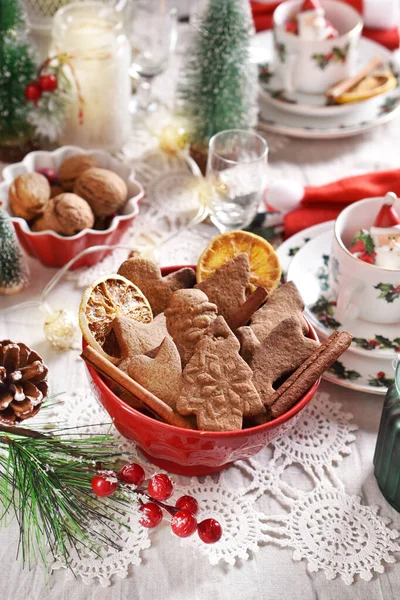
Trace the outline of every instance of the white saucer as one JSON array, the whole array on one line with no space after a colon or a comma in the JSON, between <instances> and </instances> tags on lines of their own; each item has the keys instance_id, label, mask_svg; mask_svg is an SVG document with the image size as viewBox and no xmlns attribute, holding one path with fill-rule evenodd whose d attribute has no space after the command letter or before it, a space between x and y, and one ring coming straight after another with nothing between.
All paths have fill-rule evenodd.
<instances>
[{"instance_id":1,"label":"white saucer","mask_svg":"<svg viewBox=\"0 0 400 600\"><path fill-rule=\"evenodd\" d=\"M265 31L256 35L251 50L254 59L259 65L260 72L259 79L261 96L264 101L283 111L299 115L314 117L332 117L359 110L362 105L378 100L377 98L343 105L335 104L327 104L327 97L323 94L310 94L295 92L289 94L284 91L282 81L278 74L274 73L273 63L274 59L274 46L273 35L271 31ZM392 53L384 47L366 38L361 38L358 69L360 69L376 56L380 56L384 62L383 70L392 70ZM387 94L380 96L378 104L382 104L382 98Z\"/></svg>"},{"instance_id":2,"label":"white saucer","mask_svg":"<svg viewBox=\"0 0 400 600\"><path fill-rule=\"evenodd\" d=\"M355 347L348 351L324 374L324 378L339 385L360 391L378 394L385 394L388 386L393 382L394 371L390 352L383 356L379 353L366 351ZM295 281L303 296L307 295L297 274L301 272L303 277L307 263L305 259L305 252L315 239L331 234L334 221L330 221L306 229L296 234L284 242L277 250L283 272L283 279L289 278ZM307 312L307 316L317 327L321 339L330 334L331 330L321 327L314 315ZM316 287L318 292L320 279L316 278L317 282ZM322 254L319 261L323 263ZM327 255L331 247L328 245ZM300 265L299 270L295 265Z\"/></svg>"}]
</instances>

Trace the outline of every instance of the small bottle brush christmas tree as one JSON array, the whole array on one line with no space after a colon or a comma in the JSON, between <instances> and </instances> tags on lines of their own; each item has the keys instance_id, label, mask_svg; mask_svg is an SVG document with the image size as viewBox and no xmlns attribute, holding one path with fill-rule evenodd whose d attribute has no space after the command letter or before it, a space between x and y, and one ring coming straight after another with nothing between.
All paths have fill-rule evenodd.
<instances>
[{"instance_id":1,"label":"small bottle brush christmas tree","mask_svg":"<svg viewBox=\"0 0 400 600\"><path fill-rule=\"evenodd\" d=\"M28 281L28 268L14 231L14 228L10 219L3 209L0 206L0 294L5 295L15 294L21 291Z\"/></svg>"},{"instance_id":2,"label":"small bottle brush christmas tree","mask_svg":"<svg viewBox=\"0 0 400 600\"><path fill-rule=\"evenodd\" d=\"M182 113L190 121L192 149L206 154L209 139L216 133L227 129L248 129L256 124L257 72L256 66L250 62L249 47L253 28L248 0L210 0L193 43L185 69L184 80L180 87L179 93L182 103Z\"/></svg>"},{"instance_id":3,"label":"small bottle brush christmas tree","mask_svg":"<svg viewBox=\"0 0 400 600\"><path fill-rule=\"evenodd\" d=\"M25 88L29 81L34 78L35 66L28 44L24 38L23 23L18 0L0 0L0 146L21 146L27 141L29 133L28 117L31 107L27 105L24 99ZM19 157L15 156L10 159L16 159Z\"/></svg>"}]
</instances>

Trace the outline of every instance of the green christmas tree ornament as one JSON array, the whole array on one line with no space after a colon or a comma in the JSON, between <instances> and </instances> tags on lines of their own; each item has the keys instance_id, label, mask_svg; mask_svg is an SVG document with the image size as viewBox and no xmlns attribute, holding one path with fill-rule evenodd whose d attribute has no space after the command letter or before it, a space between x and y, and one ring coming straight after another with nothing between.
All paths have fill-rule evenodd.
<instances>
[{"instance_id":1,"label":"green christmas tree ornament","mask_svg":"<svg viewBox=\"0 0 400 600\"><path fill-rule=\"evenodd\" d=\"M9 217L4 210L0 206L0 295L10 295L19 293L25 286L29 279L29 272L28 267L15 233L13 225Z\"/></svg>"},{"instance_id":2,"label":"green christmas tree ornament","mask_svg":"<svg viewBox=\"0 0 400 600\"><path fill-rule=\"evenodd\" d=\"M24 29L24 25L18 0L0 0L0 157L5 160L19 160L24 153L24 148L28 141L30 129L28 119L31 108L24 100L25 87L35 76L35 66Z\"/></svg>"},{"instance_id":3,"label":"green christmas tree ornament","mask_svg":"<svg viewBox=\"0 0 400 600\"><path fill-rule=\"evenodd\" d=\"M248 0L210 0L188 54L188 59L185 66L183 79L177 92L180 102L180 111L190 124L190 135L192 147L199 152L206 153L210 138L218 132L229 129L250 129L256 124L257 112L256 104L257 98L257 66L251 63L249 50L253 27Z\"/></svg>"}]
</instances>

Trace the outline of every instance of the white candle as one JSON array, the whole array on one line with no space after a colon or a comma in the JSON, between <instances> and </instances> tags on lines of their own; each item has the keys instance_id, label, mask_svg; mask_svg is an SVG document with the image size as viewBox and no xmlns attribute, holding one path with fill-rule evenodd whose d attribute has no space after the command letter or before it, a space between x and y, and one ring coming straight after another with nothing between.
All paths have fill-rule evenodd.
<instances>
[{"instance_id":1,"label":"white candle","mask_svg":"<svg viewBox=\"0 0 400 600\"><path fill-rule=\"evenodd\" d=\"M122 146L128 135L130 122L129 103L131 90L129 73L130 59L130 47L128 41L122 31L122 25L116 12L112 9L96 3L88 4L71 4L57 13L53 33L53 47L55 53L68 52L73 73L70 73L73 92L63 133L60 142L64 144L74 144L86 148L102 148L110 150L117 150ZM79 118L80 108L83 112L82 119ZM75 79L79 85L77 90Z\"/></svg>"}]
</instances>

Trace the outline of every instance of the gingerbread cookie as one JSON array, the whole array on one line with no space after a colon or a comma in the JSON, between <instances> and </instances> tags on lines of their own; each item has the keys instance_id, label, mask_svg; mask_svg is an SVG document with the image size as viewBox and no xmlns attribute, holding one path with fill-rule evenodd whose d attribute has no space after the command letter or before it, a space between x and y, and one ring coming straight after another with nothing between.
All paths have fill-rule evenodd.
<instances>
[{"instance_id":1,"label":"gingerbread cookie","mask_svg":"<svg viewBox=\"0 0 400 600\"><path fill-rule=\"evenodd\" d=\"M252 381L252 371L239 355L239 343L223 318L219 316L206 331L197 345L195 353L184 370L182 391L177 403L177 409L182 415L196 414L198 429L210 431L230 431L242 429L243 416L254 416L262 412L264 407Z\"/></svg>"},{"instance_id":2,"label":"gingerbread cookie","mask_svg":"<svg viewBox=\"0 0 400 600\"><path fill-rule=\"evenodd\" d=\"M165 311L167 328L177 347L181 358L183 367L189 362L195 350L197 344L206 330L217 317L217 308L215 304L209 302L207 297L201 290L193 289L177 290L172 294L169 306Z\"/></svg>"},{"instance_id":3,"label":"gingerbread cookie","mask_svg":"<svg viewBox=\"0 0 400 600\"><path fill-rule=\"evenodd\" d=\"M121 352L122 362L119 366L121 369L126 371L128 365L124 361L138 354L144 354L160 345L165 337L169 337L166 325L165 315L161 314L148 323L143 323L125 316L116 317L113 322L112 328L117 340Z\"/></svg>"},{"instance_id":4,"label":"gingerbread cookie","mask_svg":"<svg viewBox=\"0 0 400 600\"><path fill-rule=\"evenodd\" d=\"M235 333L240 343L240 355L249 365L256 349L260 344L258 339L250 326L243 326L238 329Z\"/></svg>"},{"instance_id":5,"label":"gingerbread cookie","mask_svg":"<svg viewBox=\"0 0 400 600\"><path fill-rule=\"evenodd\" d=\"M156 315L164 311L168 306L172 293L179 289L190 288L195 284L196 278L194 270L190 268L183 268L163 278L160 269L154 262L139 256L134 256L123 262L119 269L118 274L122 275L137 285L148 299L154 315Z\"/></svg>"},{"instance_id":6,"label":"gingerbread cookie","mask_svg":"<svg viewBox=\"0 0 400 600\"><path fill-rule=\"evenodd\" d=\"M128 370L129 376L140 384L149 391L175 409L177 399L179 398L182 382L182 373L181 362L179 354L175 344L170 337L166 337L162 342L156 353L154 359L144 355L137 355L130 359Z\"/></svg>"},{"instance_id":7,"label":"gingerbread cookie","mask_svg":"<svg viewBox=\"0 0 400 600\"><path fill-rule=\"evenodd\" d=\"M274 393L273 384L282 378L288 376L300 366L314 351L318 347L319 343L304 336L301 319L293 316L278 324L255 350L250 362L250 366L253 372L253 382L265 405L269 405Z\"/></svg>"},{"instance_id":8,"label":"gingerbread cookie","mask_svg":"<svg viewBox=\"0 0 400 600\"><path fill-rule=\"evenodd\" d=\"M259 309L255 313L251 321L251 328L255 334L259 341L263 341L276 326L283 320L292 316L298 316L303 312L304 306L303 300L297 288L293 282L289 281L268 296L267 302ZM305 332L309 331L307 326Z\"/></svg>"},{"instance_id":9,"label":"gingerbread cookie","mask_svg":"<svg viewBox=\"0 0 400 600\"><path fill-rule=\"evenodd\" d=\"M209 300L217 305L218 313L228 321L244 303L246 299L246 291L249 285L250 277L250 267L249 258L246 253L241 253L220 267L210 276L198 284L194 287L201 290L208 296Z\"/></svg>"}]
</instances>

